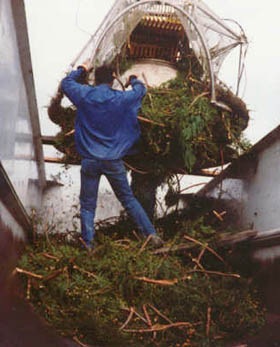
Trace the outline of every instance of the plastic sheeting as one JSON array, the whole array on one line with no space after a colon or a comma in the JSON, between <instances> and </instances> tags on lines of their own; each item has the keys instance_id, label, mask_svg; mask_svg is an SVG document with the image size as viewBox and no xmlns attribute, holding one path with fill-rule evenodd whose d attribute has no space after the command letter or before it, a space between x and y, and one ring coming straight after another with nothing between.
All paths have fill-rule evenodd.
<instances>
[{"instance_id":1,"label":"plastic sheeting","mask_svg":"<svg viewBox=\"0 0 280 347\"><path fill-rule=\"evenodd\" d=\"M27 210L36 205L41 198L38 186L38 169L34 152L35 152L29 107L28 106L27 94L21 68L19 53L12 10L9 0L0 0L0 49L1 53L0 58L0 117L1 121L0 134L0 160L19 198L24 206Z\"/></svg>"},{"instance_id":2,"label":"plastic sheeting","mask_svg":"<svg viewBox=\"0 0 280 347\"><path fill-rule=\"evenodd\" d=\"M241 70L245 51L241 48L247 45L247 40L243 31L240 26L235 25L235 30L228 26L227 22L218 17L205 3L199 0L168 0L164 1L144 0L117 0L110 11L88 43L71 66L72 67L77 63L86 58L90 57L96 66L106 63L110 63L120 52L123 45L144 15L165 15L171 18L179 19L183 27L188 38L190 47L194 52L203 67L205 73L205 77L213 81L218 75L223 62L227 55L236 47L240 46L240 61L236 61ZM238 78L241 78L241 71L239 71Z\"/></svg>"}]
</instances>

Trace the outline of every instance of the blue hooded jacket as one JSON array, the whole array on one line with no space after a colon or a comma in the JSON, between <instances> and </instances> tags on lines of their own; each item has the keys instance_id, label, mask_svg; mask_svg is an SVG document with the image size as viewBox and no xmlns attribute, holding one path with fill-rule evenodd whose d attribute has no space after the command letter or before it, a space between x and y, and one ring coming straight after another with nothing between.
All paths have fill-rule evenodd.
<instances>
[{"instance_id":1,"label":"blue hooded jacket","mask_svg":"<svg viewBox=\"0 0 280 347\"><path fill-rule=\"evenodd\" d=\"M62 80L61 86L63 92L77 108L77 114L75 122L75 141L77 149L82 158L90 159L95 158L105 160L111 160L120 159L127 154L129 154L132 147L138 140L140 136L140 129L137 117L138 112L141 106L142 99L146 92L146 88L142 82L135 78L131 80L132 90L128 91L121 91L113 90L108 84L103 84L96 86L83 85L77 82L84 72L84 68L78 68L78 70L72 72Z\"/></svg>"}]
</instances>

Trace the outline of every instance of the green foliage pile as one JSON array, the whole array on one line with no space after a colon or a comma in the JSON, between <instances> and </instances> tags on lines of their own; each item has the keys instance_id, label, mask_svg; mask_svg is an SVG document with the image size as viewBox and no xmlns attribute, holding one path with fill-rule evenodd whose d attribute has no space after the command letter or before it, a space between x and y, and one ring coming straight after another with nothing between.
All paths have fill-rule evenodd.
<instances>
[{"instance_id":1,"label":"green foliage pile","mask_svg":"<svg viewBox=\"0 0 280 347\"><path fill-rule=\"evenodd\" d=\"M194 80L181 71L176 78L158 88L151 88L144 99L140 114L144 118L150 120L154 123L141 122L142 130L142 140L139 146L139 154L131 158L127 158L128 162L143 170L158 174L183 172L191 173L202 168L217 166L238 157L238 149L243 149L242 131L247 125L248 120L247 115L239 116L212 105L209 99L210 94L207 85L197 82L193 84Z\"/></svg>"},{"instance_id":2,"label":"green foliage pile","mask_svg":"<svg viewBox=\"0 0 280 347\"><path fill-rule=\"evenodd\" d=\"M77 241L66 241L69 235L59 234L38 237L34 244L27 247L17 266L30 274L20 273L28 297L35 310L53 327L61 334L77 339L84 344L108 346L224 346L227 340L257 331L264 323L264 311L253 286L244 278L233 273L233 269L216 252L215 241L215 231L209 226L204 225L202 219L192 222L186 222L176 217L160 224L167 227L161 230L166 241L167 250L162 253L134 237L128 222L120 219L115 223L108 223L99 224L96 248L90 255ZM183 251L174 250L183 246Z\"/></svg>"}]
</instances>

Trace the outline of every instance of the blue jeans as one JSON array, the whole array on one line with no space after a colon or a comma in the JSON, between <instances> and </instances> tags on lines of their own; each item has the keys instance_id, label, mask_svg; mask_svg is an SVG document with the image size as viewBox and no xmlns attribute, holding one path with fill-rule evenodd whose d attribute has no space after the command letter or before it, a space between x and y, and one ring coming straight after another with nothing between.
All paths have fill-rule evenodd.
<instances>
[{"instance_id":1,"label":"blue jeans","mask_svg":"<svg viewBox=\"0 0 280 347\"><path fill-rule=\"evenodd\" d=\"M103 173L108 180L116 196L129 215L132 217L137 226L144 235L156 234L155 230L151 222L143 208L134 196L128 182L125 168L122 160L111 160L87 159L83 159L81 166L81 180L80 203L81 227L82 237L87 246L90 246L95 234L94 229L94 222L100 177Z\"/></svg>"}]
</instances>

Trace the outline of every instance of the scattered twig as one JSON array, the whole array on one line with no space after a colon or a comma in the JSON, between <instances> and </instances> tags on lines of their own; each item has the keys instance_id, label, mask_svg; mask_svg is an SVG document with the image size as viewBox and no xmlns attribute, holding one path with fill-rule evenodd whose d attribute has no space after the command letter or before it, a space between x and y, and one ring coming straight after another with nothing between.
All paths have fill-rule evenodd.
<instances>
[{"instance_id":1,"label":"scattered twig","mask_svg":"<svg viewBox=\"0 0 280 347\"><path fill-rule=\"evenodd\" d=\"M149 98L151 109L154 110L153 100L151 95L148 91L147 96Z\"/></svg>"},{"instance_id":2,"label":"scattered twig","mask_svg":"<svg viewBox=\"0 0 280 347\"><path fill-rule=\"evenodd\" d=\"M124 329L123 331L127 332L142 333L148 333L156 331L161 331L166 330L170 328L177 327L182 327L184 326L189 327L201 324L201 322L195 323L194 324L187 322L177 322L167 325L160 325L152 326L151 328L147 329Z\"/></svg>"},{"instance_id":3,"label":"scattered twig","mask_svg":"<svg viewBox=\"0 0 280 347\"><path fill-rule=\"evenodd\" d=\"M160 285L166 286L173 285L177 283L178 283L178 279L168 280L160 280L150 279L146 277L134 277L135 279L149 283Z\"/></svg>"},{"instance_id":4,"label":"scattered twig","mask_svg":"<svg viewBox=\"0 0 280 347\"><path fill-rule=\"evenodd\" d=\"M129 239L124 238L124 239L115 240L114 242L115 244L120 243L128 243L128 244L132 241Z\"/></svg>"},{"instance_id":5,"label":"scattered twig","mask_svg":"<svg viewBox=\"0 0 280 347\"><path fill-rule=\"evenodd\" d=\"M156 125L163 127L165 127L165 124L154 121L151 120L140 116L137 117L137 118L142 121L148 123Z\"/></svg>"},{"instance_id":6,"label":"scattered twig","mask_svg":"<svg viewBox=\"0 0 280 347\"><path fill-rule=\"evenodd\" d=\"M147 310L146 305L143 305L143 311L147 321L147 324L151 329L152 325L151 320Z\"/></svg>"},{"instance_id":7,"label":"scattered twig","mask_svg":"<svg viewBox=\"0 0 280 347\"><path fill-rule=\"evenodd\" d=\"M105 287L91 293L92 296L99 295L99 294L103 294L111 290L111 288L112 287L109 286Z\"/></svg>"},{"instance_id":8,"label":"scattered twig","mask_svg":"<svg viewBox=\"0 0 280 347\"><path fill-rule=\"evenodd\" d=\"M144 72L142 72L142 76L146 85L146 86L150 88L150 86L147 80L146 76Z\"/></svg>"},{"instance_id":9,"label":"scattered twig","mask_svg":"<svg viewBox=\"0 0 280 347\"><path fill-rule=\"evenodd\" d=\"M116 80L117 80L121 87L123 91L125 91L125 87L123 83L119 77L115 74L115 76L114 76Z\"/></svg>"},{"instance_id":10,"label":"scattered twig","mask_svg":"<svg viewBox=\"0 0 280 347\"><path fill-rule=\"evenodd\" d=\"M97 274L96 276L95 274L83 269L83 268L80 267L75 264L73 265L73 269L80 271L80 272L85 274L89 277L98 278Z\"/></svg>"},{"instance_id":11,"label":"scattered twig","mask_svg":"<svg viewBox=\"0 0 280 347\"><path fill-rule=\"evenodd\" d=\"M17 267L16 266L16 270L18 273L22 273L27 275L38 279L42 279L43 277L44 276L40 275L27 271L23 269L21 269Z\"/></svg>"},{"instance_id":12,"label":"scattered twig","mask_svg":"<svg viewBox=\"0 0 280 347\"><path fill-rule=\"evenodd\" d=\"M192 261L197 265L194 267L194 270L196 270L198 266L200 268L202 272L204 272L207 277L209 278L209 276L202 265L200 263L198 260L198 259L191 257Z\"/></svg>"},{"instance_id":13,"label":"scattered twig","mask_svg":"<svg viewBox=\"0 0 280 347\"><path fill-rule=\"evenodd\" d=\"M127 239L120 239L122 240L118 240L114 241L114 244L119 247L122 247L126 249L130 249L130 246L131 240Z\"/></svg>"},{"instance_id":14,"label":"scattered twig","mask_svg":"<svg viewBox=\"0 0 280 347\"><path fill-rule=\"evenodd\" d=\"M196 96L189 106L188 107L187 111L189 111L191 108L196 102L196 101L202 97L207 95L211 93L208 92L204 92Z\"/></svg>"},{"instance_id":15,"label":"scattered twig","mask_svg":"<svg viewBox=\"0 0 280 347\"><path fill-rule=\"evenodd\" d=\"M143 309L145 316L147 320L147 324L149 327L150 328L152 327L152 323L145 304L144 306L143 304ZM155 330L153 333L153 339L156 339L157 332Z\"/></svg>"},{"instance_id":16,"label":"scattered twig","mask_svg":"<svg viewBox=\"0 0 280 347\"><path fill-rule=\"evenodd\" d=\"M209 336L210 331L211 317L211 307L208 307L207 312L207 317L206 332L206 336Z\"/></svg>"},{"instance_id":17,"label":"scattered twig","mask_svg":"<svg viewBox=\"0 0 280 347\"><path fill-rule=\"evenodd\" d=\"M140 241L141 241L140 237L138 236L135 230L133 230L133 233L137 240Z\"/></svg>"},{"instance_id":18,"label":"scattered twig","mask_svg":"<svg viewBox=\"0 0 280 347\"><path fill-rule=\"evenodd\" d=\"M217 271L204 270L200 269L202 270L196 269L192 269L194 270L190 270L186 272L189 273L200 272L204 273L216 275L228 277L240 278L240 276L239 274L225 273ZM187 279L190 277L186 276L181 279L183 280Z\"/></svg>"},{"instance_id":19,"label":"scattered twig","mask_svg":"<svg viewBox=\"0 0 280 347\"><path fill-rule=\"evenodd\" d=\"M194 77L189 77L189 80L192 82L202 85L204 85L204 83L200 81L193 78Z\"/></svg>"},{"instance_id":20,"label":"scattered twig","mask_svg":"<svg viewBox=\"0 0 280 347\"><path fill-rule=\"evenodd\" d=\"M140 174L148 174L149 172L138 169L133 167L126 162L124 161L125 166L126 166L131 170Z\"/></svg>"},{"instance_id":21,"label":"scattered twig","mask_svg":"<svg viewBox=\"0 0 280 347\"><path fill-rule=\"evenodd\" d=\"M48 223L46 223L44 229L44 235L45 235L48 246L49 248L51 245L51 243L49 237L49 233L48 235L49 231L49 228Z\"/></svg>"},{"instance_id":22,"label":"scattered twig","mask_svg":"<svg viewBox=\"0 0 280 347\"><path fill-rule=\"evenodd\" d=\"M64 136L67 137L75 133L75 129L70 130L72 131L67 132Z\"/></svg>"},{"instance_id":23,"label":"scattered twig","mask_svg":"<svg viewBox=\"0 0 280 347\"><path fill-rule=\"evenodd\" d=\"M79 340L77 336L74 336L73 339L73 341L77 342L80 346L85 347L89 347L89 345L83 343Z\"/></svg>"},{"instance_id":24,"label":"scattered twig","mask_svg":"<svg viewBox=\"0 0 280 347\"><path fill-rule=\"evenodd\" d=\"M67 266L65 267L64 267L50 273L42 278L42 280L46 282L47 281L49 281L57 277L65 271L67 270Z\"/></svg>"},{"instance_id":25,"label":"scattered twig","mask_svg":"<svg viewBox=\"0 0 280 347\"><path fill-rule=\"evenodd\" d=\"M196 267L194 267L195 270L198 266L202 271L205 271L204 267L202 266L198 260L198 259L191 257L192 261L196 264Z\"/></svg>"},{"instance_id":26,"label":"scattered twig","mask_svg":"<svg viewBox=\"0 0 280 347\"><path fill-rule=\"evenodd\" d=\"M59 260L59 258L55 256L51 255L47 253L42 253L41 255L47 258L54 260L58 262Z\"/></svg>"},{"instance_id":27,"label":"scattered twig","mask_svg":"<svg viewBox=\"0 0 280 347\"><path fill-rule=\"evenodd\" d=\"M122 330L128 325L134 314L134 312L135 312L133 307L130 307L130 312L127 319L124 323L119 329L120 330Z\"/></svg>"},{"instance_id":28,"label":"scattered twig","mask_svg":"<svg viewBox=\"0 0 280 347\"><path fill-rule=\"evenodd\" d=\"M141 247L138 253L139 256L143 251L147 245L150 241L152 237L152 235L149 235L145 240L145 241Z\"/></svg>"},{"instance_id":29,"label":"scattered twig","mask_svg":"<svg viewBox=\"0 0 280 347\"><path fill-rule=\"evenodd\" d=\"M219 213L215 210L213 210L213 213L222 223L224 219L223 220L223 215L227 213L228 212L224 211L221 213Z\"/></svg>"},{"instance_id":30,"label":"scattered twig","mask_svg":"<svg viewBox=\"0 0 280 347\"><path fill-rule=\"evenodd\" d=\"M27 284L26 297L27 300L30 300L31 284L31 277L29 276L27 280Z\"/></svg>"},{"instance_id":31,"label":"scattered twig","mask_svg":"<svg viewBox=\"0 0 280 347\"><path fill-rule=\"evenodd\" d=\"M197 240L194 239L186 235L184 235L184 238L194 243L206 248L206 249L214 255L221 261L225 264L226 264L223 258L216 253L213 249Z\"/></svg>"},{"instance_id":32,"label":"scattered twig","mask_svg":"<svg viewBox=\"0 0 280 347\"><path fill-rule=\"evenodd\" d=\"M143 317L135 310L134 309L134 314L138 317L146 324L148 324L147 320ZM127 311L131 311L129 310L131 309L123 307L122 309Z\"/></svg>"},{"instance_id":33,"label":"scattered twig","mask_svg":"<svg viewBox=\"0 0 280 347\"><path fill-rule=\"evenodd\" d=\"M181 244L181 245L174 246L170 246L162 248L152 251L152 254L159 254L173 252L181 250L184 250L194 248L194 246L192 245Z\"/></svg>"},{"instance_id":34,"label":"scattered twig","mask_svg":"<svg viewBox=\"0 0 280 347\"><path fill-rule=\"evenodd\" d=\"M155 307L151 304L148 304L157 314L168 322L168 323L173 324L173 322L167 317L163 314Z\"/></svg>"},{"instance_id":35,"label":"scattered twig","mask_svg":"<svg viewBox=\"0 0 280 347\"><path fill-rule=\"evenodd\" d=\"M183 189L178 192L180 194L185 191L197 186L204 185L206 185L206 182L202 182L200 183L194 184L187 187Z\"/></svg>"},{"instance_id":36,"label":"scattered twig","mask_svg":"<svg viewBox=\"0 0 280 347\"><path fill-rule=\"evenodd\" d=\"M203 248L200 253L198 257L197 256L197 260L200 264L200 261L202 257L205 252L206 248ZM197 266L197 264L195 267L196 270ZM207 246L209 245L207 244L206 244Z\"/></svg>"}]
</instances>

